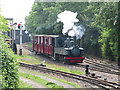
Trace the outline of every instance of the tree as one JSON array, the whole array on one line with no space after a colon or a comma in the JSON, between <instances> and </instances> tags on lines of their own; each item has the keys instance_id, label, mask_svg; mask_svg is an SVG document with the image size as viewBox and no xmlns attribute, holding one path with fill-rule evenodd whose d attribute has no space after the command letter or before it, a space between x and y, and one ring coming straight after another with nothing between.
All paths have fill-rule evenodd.
<instances>
[{"instance_id":1,"label":"tree","mask_svg":"<svg viewBox=\"0 0 120 90\"><path fill-rule=\"evenodd\" d=\"M57 15L61 12L60 7L61 9L61 4L60 6L59 2L55 3L54 2L50 3L41 2L37 2L33 5L32 10L33 11L31 11L29 16L26 17L26 23L25 25L27 30L32 31L34 33L38 32L39 31L44 28L47 29L51 27L57 23L56 21L57 19Z\"/></svg>"},{"instance_id":2,"label":"tree","mask_svg":"<svg viewBox=\"0 0 120 90\"><path fill-rule=\"evenodd\" d=\"M94 10L95 14L95 18L96 20L92 23L95 27L95 24L98 28L99 30L101 27L101 33L100 31L101 35L99 39L99 43L100 41L102 48L102 52L104 53L102 53L105 58L108 58L108 56L110 60L117 60L118 56L117 45L118 41L117 43L118 36L117 33L119 32L116 32L117 28L117 24L118 12L118 3L114 2L105 2L98 5L98 7L100 7ZM107 51L111 51L112 54L109 54L105 55L105 53L110 53ZM105 48L105 45L107 45L109 46ZM106 44L107 43L109 44ZM109 50L106 50L107 49ZM112 55L114 56L111 56Z\"/></svg>"}]
</instances>

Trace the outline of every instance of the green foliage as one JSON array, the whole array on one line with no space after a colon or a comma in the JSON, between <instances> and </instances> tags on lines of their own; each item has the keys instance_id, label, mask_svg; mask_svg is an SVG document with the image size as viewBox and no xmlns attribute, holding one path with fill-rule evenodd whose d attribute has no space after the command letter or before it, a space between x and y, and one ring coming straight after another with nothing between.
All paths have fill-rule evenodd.
<instances>
[{"instance_id":1,"label":"green foliage","mask_svg":"<svg viewBox=\"0 0 120 90\"><path fill-rule=\"evenodd\" d=\"M27 47L33 47L33 44L31 43L27 45L29 46Z\"/></svg>"},{"instance_id":2,"label":"green foliage","mask_svg":"<svg viewBox=\"0 0 120 90\"><path fill-rule=\"evenodd\" d=\"M32 10L30 13L30 15L25 18L26 22L26 23L25 25L27 30L32 32L33 33L40 33L40 32L43 28L43 31L42 32L44 33L49 31L47 29L54 25L55 23L56 25L57 15L62 11L60 10L61 6L57 1L57 3L51 2L53 3L38 2L37 2L33 5Z\"/></svg>"},{"instance_id":3,"label":"green foliage","mask_svg":"<svg viewBox=\"0 0 120 90\"><path fill-rule=\"evenodd\" d=\"M86 30L85 36L83 38L83 45L85 49L85 53L97 56L100 56L100 52L99 54L100 50L100 45L98 41L99 33L97 29L94 28L90 28L92 29ZM97 49L94 49L95 48Z\"/></svg>"},{"instance_id":4,"label":"green foliage","mask_svg":"<svg viewBox=\"0 0 120 90\"><path fill-rule=\"evenodd\" d=\"M118 3L109 2L109 4L107 1L106 3L102 3L97 7L99 7L97 12L97 10L95 10L96 15L95 16L96 21L93 23L98 26L98 24L102 26L103 27L101 31L101 36L99 38L99 42L101 43L102 49L102 55L106 58L112 60L117 60L118 56L117 45L118 41L118 37L117 33L119 32L117 32L118 26L117 27L118 20L117 22L118 16Z\"/></svg>"},{"instance_id":5,"label":"green foliage","mask_svg":"<svg viewBox=\"0 0 120 90\"><path fill-rule=\"evenodd\" d=\"M94 33L89 33L92 31L86 31L86 34L85 34L87 37L84 37L84 44L86 48L87 46L86 44L90 45L90 47L87 48L87 50L91 52L92 50L95 53L95 51L98 51L99 55L101 51L102 49L102 56L108 59L113 60L117 60L118 56L118 52L117 48L118 50L117 44L118 46L118 36L117 32L118 34L117 28L118 30L118 3L114 2L102 2L96 3L90 2L92 3L89 3L88 10L86 10L87 13L89 9L90 14L91 13L94 13L90 15L93 15L88 17L91 18L90 24L89 27L97 31L97 32L95 36ZM91 47L91 45L99 46L95 48L99 50L97 50L93 49L96 47L92 48ZM88 37L90 36L90 34L92 38L93 37L95 37L91 40L92 39ZM88 50L90 48L92 49L90 50ZM88 39L89 38L89 41ZM101 50L100 49L101 47Z\"/></svg>"},{"instance_id":6,"label":"green foliage","mask_svg":"<svg viewBox=\"0 0 120 90\"><path fill-rule=\"evenodd\" d=\"M113 57L112 52L110 48L109 42L107 42L103 44L102 47L103 56L108 59L114 60L113 59Z\"/></svg>"},{"instance_id":7,"label":"green foliage","mask_svg":"<svg viewBox=\"0 0 120 90\"><path fill-rule=\"evenodd\" d=\"M6 32L8 29L7 22L4 18L4 17L0 15L0 67L2 78L2 88L17 88L19 82L18 71L18 66L19 66L16 58L13 53L13 51L9 48L7 47L10 46L6 43L5 42L5 35L2 34L2 32Z\"/></svg>"}]
</instances>

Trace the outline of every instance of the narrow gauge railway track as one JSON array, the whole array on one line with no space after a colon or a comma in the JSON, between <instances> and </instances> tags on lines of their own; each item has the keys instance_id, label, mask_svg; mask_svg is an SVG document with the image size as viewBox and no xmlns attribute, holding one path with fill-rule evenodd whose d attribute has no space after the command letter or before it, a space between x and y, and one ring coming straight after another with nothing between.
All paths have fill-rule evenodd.
<instances>
[{"instance_id":1,"label":"narrow gauge railway track","mask_svg":"<svg viewBox=\"0 0 120 90\"><path fill-rule=\"evenodd\" d=\"M94 66L90 66L89 69L92 70L102 72L111 74L120 75L120 72L118 71L111 71L110 69L106 69L102 67L102 68L97 66L97 65L94 64ZM77 63L76 67L80 67L85 68L86 65L78 64ZM88 63L93 65L93 63L88 62ZM95 68L95 66L96 66L96 67Z\"/></svg>"},{"instance_id":2,"label":"narrow gauge railway track","mask_svg":"<svg viewBox=\"0 0 120 90\"><path fill-rule=\"evenodd\" d=\"M102 68L104 69L96 68L93 67L89 69L92 69L90 70L98 71L111 74L120 75L120 72L113 71L109 70Z\"/></svg>"},{"instance_id":3,"label":"narrow gauge railway track","mask_svg":"<svg viewBox=\"0 0 120 90\"><path fill-rule=\"evenodd\" d=\"M85 81L92 84L96 85L105 89L114 88L120 88L118 84L113 82L103 81L105 80L100 80L95 78L87 77L81 75L77 75L72 73L69 73L61 71L50 69L46 67L33 65L29 64L27 64L19 62L21 64L19 65L25 67L30 68L36 70L38 70L44 72L53 73L61 75L67 77L74 79Z\"/></svg>"},{"instance_id":4,"label":"narrow gauge railway track","mask_svg":"<svg viewBox=\"0 0 120 90\"><path fill-rule=\"evenodd\" d=\"M96 59L90 58L85 59L88 60L84 62L90 63L90 62L97 65L97 66L107 68L105 69L109 69L120 70L118 67L108 65L101 63L103 64L96 62Z\"/></svg>"},{"instance_id":5,"label":"narrow gauge railway track","mask_svg":"<svg viewBox=\"0 0 120 90\"><path fill-rule=\"evenodd\" d=\"M90 71L91 70L102 72L111 74L120 75L120 74L119 70L118 72L114 71L112 71L109 69L108 69L97 67L96 68L94 64L94 67L89 67ZM76 67L80 67L85 68L86 65L78 64L77 63ZM90 64L90 63L89 62L89 64Z\"/></svg>"},{"instance_id":6,"label":"narrow gauge railway track","mask_svg":"<svg viewBox=\"0 0 120 90\"><path fill-rule=\"evenodd\" d=\"M89 64L94 65L90 67L91 70L98 71L102 72L107 73L118 75L120 75L120 71L119 73L120 69L114 67L114 68L111 67L107 65L97 63L89 59L86 59L86 61L83 61ZM82 66L80 65L82 68L83 66L82 64ZM85 65L84 66L85 68Z\"/></svg>"}]
</instances>

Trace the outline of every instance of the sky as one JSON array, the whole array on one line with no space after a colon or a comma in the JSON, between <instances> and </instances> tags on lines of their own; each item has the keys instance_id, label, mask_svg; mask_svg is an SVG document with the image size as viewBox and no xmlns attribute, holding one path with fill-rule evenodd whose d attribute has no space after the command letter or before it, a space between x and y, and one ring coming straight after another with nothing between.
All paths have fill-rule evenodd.
<instances>
[{"instance_id":1,"label":"sky","mask_svg":"<svg viewBox=\"0 0 120 90\"><path fill-rule=\"evenodd\" d=\"M0 0L0 6L1 10L0 15L1 13L4 17L9 18L13 18L15 23L16 21L17 23L22 22L24 25L25 21L24 19L27 15L28 16L33 4L34 4L34 0Z\"/></svg>"}]
</instances>

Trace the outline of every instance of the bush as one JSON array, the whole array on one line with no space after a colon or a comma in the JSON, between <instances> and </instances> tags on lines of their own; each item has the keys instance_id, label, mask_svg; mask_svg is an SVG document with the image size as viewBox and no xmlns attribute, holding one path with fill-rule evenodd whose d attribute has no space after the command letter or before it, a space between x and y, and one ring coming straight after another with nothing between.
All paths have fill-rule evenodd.
<instances>
[{"instance_id":1,"label":"bush","mask_svg":"<svg viewBox=\"0 0 120 90\"><path fill-rule=\"evenodd\" d=\"M1 71L0 75L1 73L0 78L2 75L2 88L17 88L18 86L19 78L18 73L18 69L19 65L15 56L13 52L9 47L8 49L8 45L9 44L5 43L5 35L2 35L2 32L6 32L8 29L7 22L4 18L4 17L0 15L0 69Z\"/></svg>"}]
</instances>

